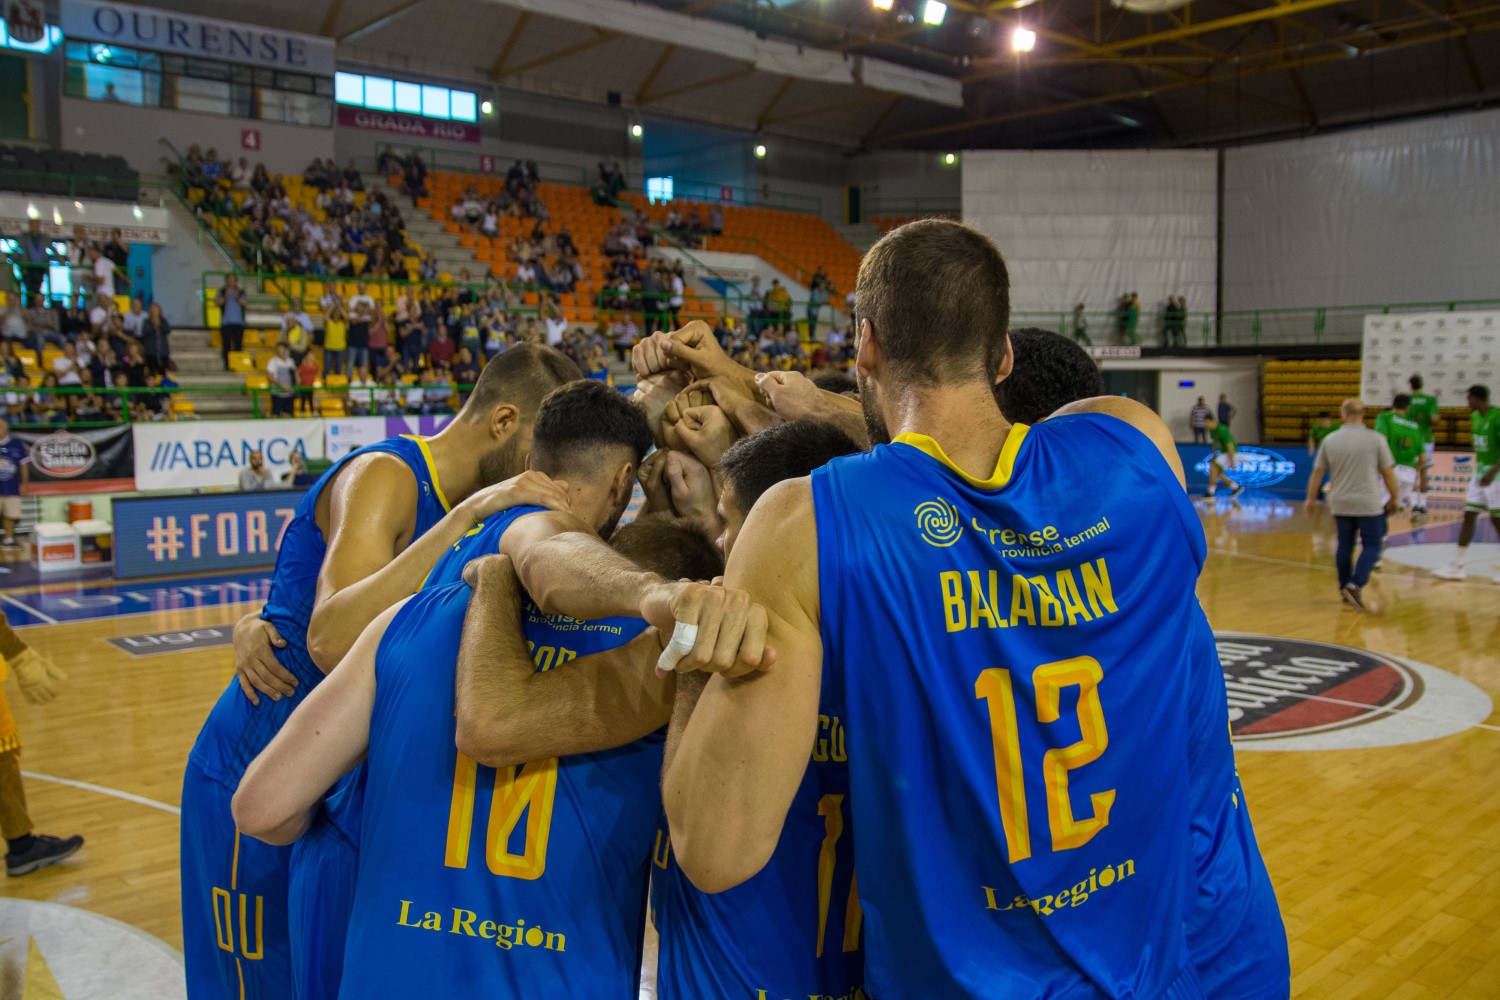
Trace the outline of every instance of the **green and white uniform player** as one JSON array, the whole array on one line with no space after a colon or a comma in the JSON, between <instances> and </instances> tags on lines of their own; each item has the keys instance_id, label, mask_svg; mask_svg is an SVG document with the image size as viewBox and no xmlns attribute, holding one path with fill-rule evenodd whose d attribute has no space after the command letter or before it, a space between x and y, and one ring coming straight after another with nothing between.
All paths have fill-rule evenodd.
<instances>
[{"instance_id":1,"label":"green and white uniform player","mask_svg":"<svg viewBox=\"0 0 1500 1000\"><path fill-rule=\"evenodd\" d=\"M1442 579L1463 579L1467 574L1466 559L1480 516L1487 513L1496 529L1500 533L1500 484L1497 480L1497 473L1500 469L1500 409L1491 406L1488 386L1476 385L1469 389L1467 399L1472 410L1470 426L1474 453L1474 468L1466 499L1464 517L1454 561L1449 567L1435 572Z\"/></svg>"},{"instance_id":2,"label":"green and white uniform player","mask_svg":"<svg viewBox=\"0 0 1500 1000\"><path fill-rule=\"evenodd\" d=\"M1214 497L1218 481L1221 477L1226 485L1231 488L1231 497L1238 496L1245 488L1229 476L1229 470L1234 468L1237 450L1235 439L1227 426L1219 421L1213 416L1207 416L1205 420L1213 450L1209 461L1207 495L1210 499Z\"/></svg>"},{"instance_id":3,"label":"green and white uniform player","mask_svg":"<svg viewBox=\"0 0 1500 1000\"><path fill-rule=\"evenodd\" d=\"M1411 404L1410 409L1410 416L1417 421L1423 430L1426 454L1430 465L1434 449L1434 429L1440 422L1440 412L1436 395L1423 392L1423 378L1415 375L1409 379Z\"/></svg>"},{"instance_id":4,"label":"green and white uniform player","mask_svg":"<svg viewBox=\"0 0 1500 1000\"><path fill-rule=\"evenodd\" d=\"M1426 496L1428 460L1422 426L1411 414L1412 400L1407 394L1398 394L1393 401L1391 409L1378 415L1375 421L1375 431L1385 437L1390 446L1395 462L1395 474L1399 489L1398 506L1403 509L1410 508L1415 519L1426 517Z\"/></svg>"}]
</instances>

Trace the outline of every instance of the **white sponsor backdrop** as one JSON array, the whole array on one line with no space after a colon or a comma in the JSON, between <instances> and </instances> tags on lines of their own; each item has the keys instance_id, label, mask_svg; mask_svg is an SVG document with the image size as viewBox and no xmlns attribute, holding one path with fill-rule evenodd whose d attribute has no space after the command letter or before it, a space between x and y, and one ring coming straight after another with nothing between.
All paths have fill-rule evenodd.
<instances>
[{"instance_id":1,"label":"white sponsor backdrop","mask_svg":"<svg viewBox=\"0 0 1500 1000\"><path fill-rule=\"evenodd\" d=\"M1332 305L1488 299L1496 294L1496 221L1500 214L1500 108L1464 114L1442 115L1373 127L1334 130L1323 135L1229 149L1224 152L1223 249L1223 309L1228 310L1319 307Z\"/></svg>"},{"instance_id":2,"label":"white sponsor backdrop","mask_svg":"<svg viewBox=\"0 0 1500 1000\"><path fill-rule=\"evenodd\" d=\"M324 421L317 419L296 420L266 420L141 423L133 425L136 482L138 490L235 487L250 452L260 450L274 474L287 471L289 455L299 447L310 460L324 457Z\"/></svg>"},{"instance_id":3,"label":"white sponsor backdrop","mask_svg":"<svg viewBox=\"0 0 1500 1000\"><path fill-rule=\"evenodd\" d=\"M1112 309L1122 292L1139 292L1143 313L1157 309L1168 295L1185 295L1190 313L1213 309L1215 294L1217 211L1217 154L1210 150L1081 152L965 151L962 175L963 220L992 238L1008 262L1013 311L1055 311L1083 301L1094 312Z\"/></svg>"},{"instance_id":4,"label":"white sponsor backdrop","mask_svg":"<svg viewBox=\"0 0 1500 1000\"><path fill-rule=\"evenodd\" d=\"M325 420L325 458L335 462L355 450L400 435L432 436L454 419L452 413L436 416L353 417Z\"/></svg>"},{"instance_id":5,"label":"white sponsor backdrop","mask_svg":"<svg viewBox=\"0 0 1500 1000\"><path fill-rule=\"evenodd\" d=\"M387 431L387 417L350 417L326 420L325 425L326 436L325 445L325 457L333 462L358 449L383 440L389 435Z\"/></svg>"},{"instance_id":6,"label":"white sponsor backdrop","mask_svg":"<svg viewBox=\"0 0 1500 1000\"><path fill-rule=\"evenodd\" d=\"M1424 390L1437 396L1441 406L1465 406L1468 387L1477 383L1500 389L1500 311L1447 311L1443 312L1366 315L1364 322L1361 385L1361 397L1367 405L1389 406L1395 394L1409 391L1408 379L1413 375L1423 376Z\"/></svg>"}]
</instances>

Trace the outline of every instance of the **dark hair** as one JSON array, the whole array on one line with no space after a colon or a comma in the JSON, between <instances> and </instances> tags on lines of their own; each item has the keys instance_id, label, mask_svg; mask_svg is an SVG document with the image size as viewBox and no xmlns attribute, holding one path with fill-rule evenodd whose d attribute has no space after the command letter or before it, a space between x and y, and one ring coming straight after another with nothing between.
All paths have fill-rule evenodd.
<instances>
[{"instance_id":1,"label":"dark hair","mask_svg":"<svg viewBox=\"0 0 1500 1000\"><path fill-rule=\"evenodd\" d=\"M650 572L654 572L669 580L687 579L706 582L722 574L724 565L722 554L702 530L689 521L664 514L647 515L617 529L611 537L610 544L619 553Z\"/></svg>"},{"instance_id":2,"label":"dark hair","mask_svg":"<svg viewBox=\"0 0 1500 1000\"><path fill-rule=\"evenodd\" d=\"M652 433L644 413L617 390L595 380L579 379L556 388L543 399L537 411L533 439L533 460L539 470L551 475L561 475L568 471L593 469L601 448L622 447L630 449L633 461L638 467L652 443Z\"/></svg>"},{"instance_id":3,"label":"dark hair","mask_svg":"<svg viewBox=\"0 0 1500 1000\"><path fill-rule=\"evenodd\" d=\"M865 255L859 270L856 291L857 318L871 321L880 349L898 380L928 384L983 378L992 383L1004 358L1004 336L1010 319L1009 280L1005 261L992 241L975 229L949 220L923 219L900 226L879 240Z\"/></svg>"},{"instance_id":4,"label":"dark hair","mask_svg":"<svg viewBox=\"0 0 1500 1000\"><path fill-rule=\"evenodd\" d=\"M466 418L474 420L488 420L490 411L503 403L511 403L521 410L522 420L534 420L544 397L557 387L584 378L578 366L565 355L553 348L536 345L519 345L494 357L483 367L463 411Z\"/></svg>"},{"instance_id":5,"label":"dark hair","mask_svg":"<svg viewBox=\"0 0 1500 1000\"><path fill-rule=\"evenodd\" d=\"M1421 375L1413 375L1408 380L1410 386L1413 391L1420 391L1424 385Z\"/></svg>"},{"instance_id":6,"label":"dark hair","mask_svg":"<svg viewBox=\"0 0 1500 1000\"><path fill-rule=\"evenodd\" d=\"M1104 394L1103 379L1097 365L1085 350L1072 340L1052 331L1036 328L1019 328L1009 333L1013 354L1013 366L1010 375L994 387L994 396L1003 415L1013 423L1035 424L1065 405Z\"/></svg>"},{"instance_id":7,"label":"dark hair","mask_svg":"<svg viewBox=\"0 0 1500 1000\"><path fill-rule=\"evenodd\" d=\"M1488 387L1481 384L1476 384L1469 387L1468 394L1476 397L1482 401L1488 402L1490 395Z\"/></svg>"},{"instance_id":8,"label":"dark hair","mask_svg":"<svg viewBox=\"0 0 1500 1000\"><path fill-rule=\"evenodd\" d=\"M1411 403L1411 399L1409 395L1405 393L1398 393L1393 397L1392 406L1392 410L1400 410L1409 407Z\"/></svg>"},{"instance_id":9,"label":"dark hair","mask_svg":"<svg viewBox=\"0 0 1500 1000\"><path fill-rule=\"evenodd\" d=\"M820 390L842 394L858 391L858 384L856 380L843 372L833 371L815 373L811 378L812 383Z\"/></svg>"},{"instance_id":10,"label":"dark hair","mask_svg":"<svg viewBox=\"0 0 1500 1000\"><path fill-rule=\"evenodd\" d=\"M777 425L736 442L722 455L719 468L724 484L742 514L747 514L763 494L780 481L806 476L837 457L858 453L860 449L847 434L833 425L810 420L799 420Z\"/></svg>"}]
</instances>

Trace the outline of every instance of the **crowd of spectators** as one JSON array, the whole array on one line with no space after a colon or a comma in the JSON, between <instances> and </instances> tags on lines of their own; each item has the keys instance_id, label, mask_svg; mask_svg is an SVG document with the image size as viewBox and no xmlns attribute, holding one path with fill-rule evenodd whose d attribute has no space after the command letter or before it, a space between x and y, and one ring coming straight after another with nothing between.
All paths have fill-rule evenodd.
<instances>
[{"instance_id":1,"label":"crowd of spectators","mask_svg":"<svg viewBox=\"0 0 1500 1000\"><path fill-rule=\"evenodd\" d=\"M321 327L299 299L285 303L275 357L268 363L272 416L288 416L312 410L313 390L326 384L330 375L343 376L350 412L393 415L449 412L463 401L459 387L472 386L486 360L520 343L549 344L566 352L595 378L610 378L603 333L571 328L555 295L549 296L535 313L520 313L516 293L497 277L478 283L464 270L458 284L444 286L410 285L392 302L379 302L361 282L347 299L331 287L319 301Z\"/></svg>"},{"instance_id":2,"label":"crowd of spectators","mask_svg":"<svg viewBox=\"0 0 1500 1000\"><path fill-rule=\"evenodd\" d=\"M49 303L33 297L25 307L14 300L0 312L0 412L15 424L56 424L119 421L128 410L131 420L166 419L168 395L178 387L170 343L171 326L158 303L147 305L138 295L123 314L109 295L80 293L71 300L59 297ZM21 352L32 351L37 368L28 369Z\"/></svg>"},{"instance_id":3,"label":"crowd of spectators","mask_svg":"<svg viewBox=\"0 0 1500 1000\"><path fill-rule=\"evenodd\" d=\"M378 187L365 192L363 179L352 157L342 169L333 160L314 159L301 176L305 188L317 192L311 204L295 203L289 195L285 182L258 163L251 169L243 157L233 167L220 163L213 148L202 154L194 144L178 166L181 182L193 196L195 213L206 221L222 218L241 220L237 236L239 254L259 271L315 276L407 280L407 256L412 252L406 237L405 220L389 193Z\"/></svg>"},{"instance_id":4,"label":"crowd of spectators","mask_svg":"<svg viewBox=\"0 0 1500 1000\"><path fill-rule=\"evenodd\" d=\"M474 185L469 185L450 211L451 218L471 231L492 237L498 234L500 217L505 216L537 220L539 226L551 220L550 213L540 198L538 168L534 161L516 160L506 173L504 184L494 196L487 199L482 198Z\"/></svg>"}]
</instances>

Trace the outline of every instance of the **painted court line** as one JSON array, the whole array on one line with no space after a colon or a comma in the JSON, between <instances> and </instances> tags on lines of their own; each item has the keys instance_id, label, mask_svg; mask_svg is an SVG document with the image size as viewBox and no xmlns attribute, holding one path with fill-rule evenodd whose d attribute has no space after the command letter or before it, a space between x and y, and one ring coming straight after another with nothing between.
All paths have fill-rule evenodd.
<instances>
[{"instance_id":1,"label":"painted court line","mask_svg":"<svg viewBox=\"0 0 1500 1000\"><path fill-rule=\"evenodd\" d=\"M118 798L169 813L175 816L180 816L180 809L159 801L130 793L90 783L22 770L22 776L35 780L45 781L76 788Z\"/></svg>"},{"instance_id":2,"label":"painted court line","mask_svg":"<svg viewBox=\"0 0 1500 1000\"><path fill-rule=\"evenodd\" d=\"M1303 699L1349 707L1366 709L1378 714L1411 714L1419 718L1439 719L1439 716L1421 711L1419 704L1408 708L1392 706L1374 706L1363 703L1319 695L1304 695ZM1500 732L1500 726L1482 722L1471 724L1470 728L1477 728Z\"/></svg>"},{"instance_id":3,"label":"painted court line","mask_svg":"<svg viewBox=\"0 0 1500 1000\"><path fill-rule=\"evenodd\" d=\"M1209 547L1209 552L1214 555L1218 555L1312 570L1334 572L1336 568L1331 564L1307 562L1233 551L1216 547ZM1482 577L1456 581L1440 580L1429 573L1393 570L1388 568L1382 568L1374 579L1385 577L1396 577L1445 583L1455 583L1461 586L1476 586L1485 587L1491 585Z\"/></svg>"},{"instance_id":4,"label":"painted court line","mask_svg":"<svg viewBox=\"0 0 1500 1000\"><path fill-rule=\"evenodd\" d=\"M42 619L42 623L47 624L59 624L58 620L8 595L0 595L0 600L6 603L14 606L38 618Z\"/></svg>"}]
</instances>

